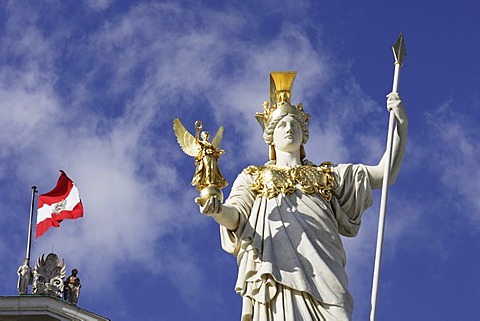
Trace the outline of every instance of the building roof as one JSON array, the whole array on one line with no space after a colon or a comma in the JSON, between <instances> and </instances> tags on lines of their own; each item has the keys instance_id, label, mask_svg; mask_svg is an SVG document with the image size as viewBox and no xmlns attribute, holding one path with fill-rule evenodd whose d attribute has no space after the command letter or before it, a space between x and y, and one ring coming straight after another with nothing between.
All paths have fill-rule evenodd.
<instances>
[{"instance_id":1,"label":"building roof","mask_svg":"<svg viewBox=\"0 0 480 321\"><path fill-rule=\"evenodd\" d=\"M110 320L89 311L85 310L58 298L40 295L25 295L21 296L0 296L0 319L3 321L110 321Z\"/></svg>"}]
</instances>

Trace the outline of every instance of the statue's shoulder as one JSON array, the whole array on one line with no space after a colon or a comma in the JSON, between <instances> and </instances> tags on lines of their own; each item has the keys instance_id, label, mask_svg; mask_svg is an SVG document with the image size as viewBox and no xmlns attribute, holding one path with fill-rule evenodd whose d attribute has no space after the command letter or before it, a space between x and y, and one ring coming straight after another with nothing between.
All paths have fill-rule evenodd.
<instances>
[{"instance_id":1,"label":"statue's shoulder","mask_svg":"<svg viewBox=\"0 0 480 321\"><path fill-rule=\"evenodd\" d=\"M321 168L320 169L331 173L332 171L333 173L334 166L335 166L333 162L329 161L324 161L319 165L317 166Z\"/></svg>"},{"instance_id":2,"label":"statue's shoulder","mask_svg":"<svg viewBox=\"0 0 480 321\"><path fill-rule=\"evenodd\" d=\"M243 169L242 173L251 176L257 174L264 170L267 166L261 166L251 165Z\"/></svg>"}]
</instances>

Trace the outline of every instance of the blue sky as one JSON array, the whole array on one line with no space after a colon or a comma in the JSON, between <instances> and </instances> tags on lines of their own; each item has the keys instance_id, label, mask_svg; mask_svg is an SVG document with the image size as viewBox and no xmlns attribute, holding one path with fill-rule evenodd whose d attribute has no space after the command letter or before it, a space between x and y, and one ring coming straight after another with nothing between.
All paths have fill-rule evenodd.
<instances>
[{"instance_id":1,"label":"blue sky","mask_svg":"<svg viewBox=\"0 0 480 321\"><path fill-rule=\"evenodd\" d=\"M392 87L393 61L391 47L400 32L404 32L407 51L399 88L411 122L407 152L398 180L390 190L377 320L475 320L480 296L480 203L477 193L480 176L480 154L479 150L480 68L478 62L480 23L480 6L474 1L445 1L433 3L422 1L221 1L5 1L0 4L0 286L0 295L16 295L16 271L25 255L31 185L37 185L41 194L51 190L63 168L78 186L85 208L85 218L64 222L59 229L50 230L32 245L32 260L52 250L65 259L68 269L77 268L83 285L79 306L115 320L240 320L241 299L234 291L236 260L220 248L218 227L214 221L201 215L193 201L198 192L189 185L194 170L193 160L182 153L173 136L172 119L178 116L189 129L198 118L211 133L223 124L225 131L222 147L227 151L219 165L230 184L246 165L265 163L269 153L254 115L268 98L270 70L297 70L292 102L301 101L312 117L306 157L317 163L324 161L376 164L384 150L388 119L384 99ZM344 240L351 291L355 300L354 320L368 320L380 192L376 191L374 206L365 213L359 237Z\"/></svg>"}]
</instances>

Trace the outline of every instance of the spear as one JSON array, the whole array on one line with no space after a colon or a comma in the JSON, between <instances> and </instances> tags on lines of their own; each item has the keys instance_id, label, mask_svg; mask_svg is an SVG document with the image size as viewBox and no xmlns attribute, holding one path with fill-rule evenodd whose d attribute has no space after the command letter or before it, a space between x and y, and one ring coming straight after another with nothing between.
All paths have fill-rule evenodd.
<instances>
[{"instance_id":1,"label":"spear","mask_svg":"<svg viewBox=\"0 0 480 321\"><path fill-rule=\"evenodd\" d=\"M395 121L395 115L393 111L390 110L386 152L386 156L383 179L378 228L376 251L371 301L371 308L370 321L375 321L376 309L379 281L380 269L382 253L384 234L386 212L388 191L388 184L392 159L393 134ZM392 48L395 60L395 67L392 92L397 94L400 71L400 68L406 55L406 51L402 33L401 32Z\"/></svg>"}]
</instances>

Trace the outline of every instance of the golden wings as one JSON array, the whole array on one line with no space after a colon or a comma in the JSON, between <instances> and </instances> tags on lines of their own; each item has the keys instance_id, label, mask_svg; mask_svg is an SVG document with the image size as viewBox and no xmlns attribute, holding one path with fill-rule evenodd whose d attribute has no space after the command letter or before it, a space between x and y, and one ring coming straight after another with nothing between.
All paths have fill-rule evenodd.
<instances>
[{"instance_id":1,"label":"golden wings","mask_svg":"<svg viewBox=\"0 0 480 321\"><path fill-rule=\"evenodd\" d=\"M182 123L179 118L175 118L173 122L173 127L175 135L180 146L183 151L188 155L193 157L197 157L202 149L202 145L200 143L200 133L203 127L203 123L200 121L196 121L195 124L196 133L194 137L185 127ZM219 146L223 137L223 133L224 129L223 126L220 126L211 143L215 148L219 148ZM206 138L206 139L208 143L208 138Z\"/></svg>"}]
</instances>

